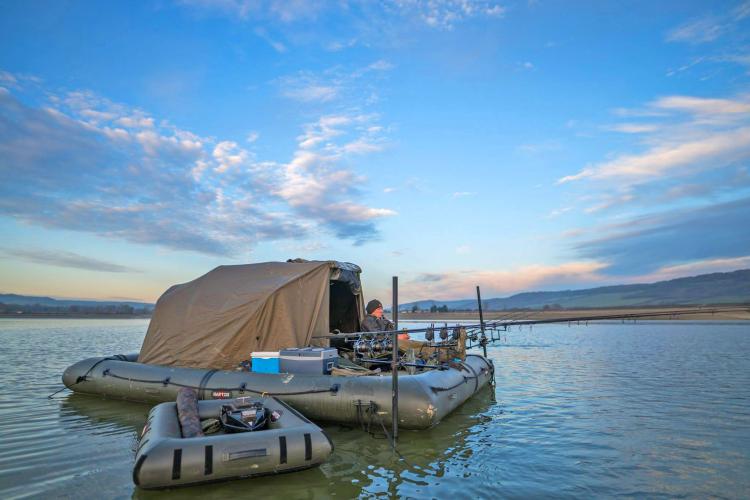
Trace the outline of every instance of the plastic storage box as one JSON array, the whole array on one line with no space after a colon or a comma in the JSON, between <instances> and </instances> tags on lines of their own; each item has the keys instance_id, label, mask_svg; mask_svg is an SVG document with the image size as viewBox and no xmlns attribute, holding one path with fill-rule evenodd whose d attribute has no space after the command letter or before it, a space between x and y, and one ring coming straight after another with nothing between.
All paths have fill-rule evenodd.
<instances>
[{"instance_id":1,"label":"plastic storage box","mask_svg":"<svg viewBox=\"0 0 750 500\"><path fill-rule=\"evenodd\" d=\"M279 352L253 352L251 355L251 366L252 372L261 373L280 373L280 363Z\"/></svg>"},{"instance_id":2,"label":"plastic storage box","mask_svg":"<svg viewBox=\"0 0 750 500\"><path fill-rule=\"evenodd\" d=\"M294 348L282 349L280 352L280 368L281 372L289 373L317 375L326 374L330 374L333 367L338 365L338 352L336 348L306 347L304 348Z\"/></svg>"}]
</instances>

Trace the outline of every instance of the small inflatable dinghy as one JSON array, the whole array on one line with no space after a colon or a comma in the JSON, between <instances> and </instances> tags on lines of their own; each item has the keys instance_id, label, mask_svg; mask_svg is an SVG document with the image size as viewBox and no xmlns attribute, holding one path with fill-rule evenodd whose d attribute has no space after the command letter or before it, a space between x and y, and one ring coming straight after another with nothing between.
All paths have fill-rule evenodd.
<instances>
[{"instance_id":1,"label":"small inflatable dinghy","mask_svg":"<svg viewBox=\"0 0 750 500\"><path fill-rule=\"evenodd\" d=\"M194 401L194 410L186 409L174 402L158 404L150 412L139 443L133 473L133 482L144 489L167 488L295 471L317 466L326 461L333 450L332 442L321 429L291 407L272 397L262 398L241 398L229 400ZM198 427L197 431L187 429L199 421L205 424L213 422L219 431L205 436Z\"/></svg>"}]
</instances>

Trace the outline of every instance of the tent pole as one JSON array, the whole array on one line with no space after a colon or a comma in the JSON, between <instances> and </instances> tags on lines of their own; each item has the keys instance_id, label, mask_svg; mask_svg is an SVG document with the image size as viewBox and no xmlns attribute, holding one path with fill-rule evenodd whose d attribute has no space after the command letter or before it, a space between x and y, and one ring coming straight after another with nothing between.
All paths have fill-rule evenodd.
<instances>
[{"instance_id":1,"label":"tent pole","mask_svg":"<svg viewBox=\"0 0 750 500\"><path fill-rule=\"evenodd\" d=\"M392 434L393 446L395 447L398 435L398 359L399 355L398 338L398 276L393 277L392 291L393 295L392 300L392 313L394 326L393 339L393 347L391 367L392 371Z\"/></svg>"},{"instance_id":2,"label":"tent pole","mask_svg":"<svg viewBox=\"0 0 750 500\"><path fill-rule=\"evenodd\" d=\"M481 338L480 342L482 346L483 350L483 354L486 359L487 356L487 343L488 343L485 332L485 326L483 318L483 313L481 297L480 288L477 284L476 289L479 315L480 319Z\"/></svg>"}]
</instances>

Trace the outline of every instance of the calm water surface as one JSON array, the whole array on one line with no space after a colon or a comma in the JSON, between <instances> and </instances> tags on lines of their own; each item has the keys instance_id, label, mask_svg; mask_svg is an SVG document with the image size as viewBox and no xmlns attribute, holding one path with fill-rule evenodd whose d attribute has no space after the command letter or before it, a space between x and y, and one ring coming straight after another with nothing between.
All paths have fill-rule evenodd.
<instances>
[{"instance_id":1,"label":"calm water surface","mask_svg":"<svg viewBox=\"0 0 750 500\"><path fill-rule=\"evenodd\" d=\"M135 490L131 480L135 443L150 406L111 401L63 392L50 401L46 396L61 387L60 376L65 367L85 357L138 351L148 320L0 319L0 497L128 498L197 497L205 498L274 496L288 498L398 496L447 498L504 497L707 497L747 498L750 493L750 325L738 323L683 323L601 324L574 327L550 325L508 332L504 343L489 350L497 368L497 386L481 392L431 431L401 431L398 457L383 439L375 439L357 429L325 425L336 447L329 462L316 469L287 475L161 492Z\"/></svg>"}]
</instances>

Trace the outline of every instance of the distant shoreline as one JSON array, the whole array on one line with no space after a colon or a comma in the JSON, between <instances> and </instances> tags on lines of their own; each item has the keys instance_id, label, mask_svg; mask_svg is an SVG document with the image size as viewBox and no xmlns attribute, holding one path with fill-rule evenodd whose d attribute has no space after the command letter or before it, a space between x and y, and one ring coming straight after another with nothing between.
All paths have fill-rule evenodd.
<instances>
[{"instance_id":1,"label":"distant shoreline","mask_svg":"<svg viewBox=\"0 0 750 500\"><path fill-rule=\"evenodd\" d=\"M20 314L16 313L0 313L0 318L27 319L38 319L42 318L59 319L150 319L152 315L122 314L77 314L55 313L24 313Z\"/></svg>"},{"instance_id":2,"label":"distant shoreline","mask_svg":"<svg viewBox=\"0 0 750 500\"><path fill-rule=\"evenodd\" d=\"M651 314L663 311L695 311L702 308L690 307L644 307L638 308L579 309L546 310L491 311L483 313L485 321L504 319L509 320L539 320L573 318L588 316L611 315L646 313ZM136 314L88 314L48 313L0 313L0 318L27 319L38 319L42 318L59 319L151 319L151 314L140 315ZM672 317L647 317L641 318L653 321L750 321L750 306L744 311L738 311L711 313L697 313ZM474 320L479 321L478 311L461 311L437 313L426 311L416 313L408 312L399 312L399 318L405 320L434 321L461 321Z\"/></svg>"},{"instance_id":3,"label":"distant shoreline","mask_svg":"<svg viewBox=\"0 0 750 500\"><path fill-rule=\"evenodd\" d=\"M574 318L586 316L614 315L625 314L631 315L640 313L651 314L663 311L696 311L703 308L691 307L644 307L642 308L573 309L557 310L546 310L491 311L483 313L485 321L502 319L511 320L541 320ZM707 321L750 320L750 306L744 311L738 311L710 313L696 313L671 317L655 317L647 316L642 319L661 321ZM474 320L479 321L479 315L477 311L448 312L437 313L426 311L417 313L407 312L400 312L398 318L408 320L439 321L460 320L458 321ZM717 308L727 306L712 306Z\"/></svg>"}]
</instances>

